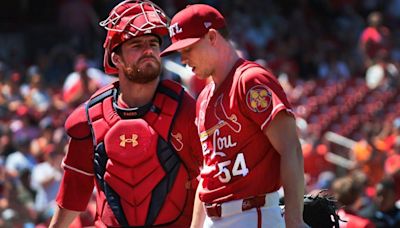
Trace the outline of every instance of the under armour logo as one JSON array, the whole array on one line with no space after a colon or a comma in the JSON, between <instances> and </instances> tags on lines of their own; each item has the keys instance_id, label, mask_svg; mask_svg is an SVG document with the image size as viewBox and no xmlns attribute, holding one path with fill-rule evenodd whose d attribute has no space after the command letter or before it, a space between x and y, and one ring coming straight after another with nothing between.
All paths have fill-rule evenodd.
<instances>
[{"instance_id":1,"label":"under armour logo","mask_svg":"<svg viewBox=\"0 0 400 228\"><path fill-rule=\"evenodd\" d=\"M126 143L131 143L132 145L132 147L134 147L139 144L138 143L137 141L138 135L134 134L133 133L131 138L126 138L125 133L124 135L120 135L120 141L121 139L120 145L121 147L125 147Z\"/></svg>"},{"instance_id":2,"label":"under armour logo","mask_svg":"<svg viewBox=\"0 0 400 228\"><path fill-rule=\"evenodd\" d=\"M169 29L169 33L170 37L172 37L177 34L182 32L183 31L182 28L180 28L178 23L173 23L175 24L170 25Z\"/></svg>"}]
</instances>

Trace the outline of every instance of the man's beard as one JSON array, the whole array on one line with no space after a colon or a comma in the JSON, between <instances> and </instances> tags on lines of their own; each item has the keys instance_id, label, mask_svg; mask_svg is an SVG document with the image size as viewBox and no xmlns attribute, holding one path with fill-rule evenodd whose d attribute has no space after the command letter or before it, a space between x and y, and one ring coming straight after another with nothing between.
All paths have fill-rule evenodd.
<instances>
[{"instance_id":1,"label":"man's beard","mask_svg":"<svg viewBox=\"0 0 400 228\"><path fill-rule=\"evenodd\" d=\"M155 62L151 63L146 62L140 66L142 67L138 67L138 64L134 64L128 65L123 69L124 74L127 79L133 82L141 84L145 84L155 80L157 78L158 78L161 72L161 65L159 61L156 58L152 57L143 57L146 58L154 58ZM139 64L142 59L139 59L138 62Z\"/></svg>"}]
</instances>

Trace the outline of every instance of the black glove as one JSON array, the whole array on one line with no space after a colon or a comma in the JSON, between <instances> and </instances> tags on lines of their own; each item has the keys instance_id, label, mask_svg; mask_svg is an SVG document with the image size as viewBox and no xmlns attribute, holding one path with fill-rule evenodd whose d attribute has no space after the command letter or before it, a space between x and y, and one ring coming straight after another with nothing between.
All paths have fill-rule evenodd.
<instances>
[{"instance_id":1,"label":"black glove","mask_svg":"<svg viewBox=\"0 0 400 228\"><path fill-rule=\"evenodd\" d=\"M333 197L328 195L324 193L326 191L319 191L318 193L306 195L304 197L304 205L303 218L304 222L313 228L333 228L331 227L339 228L339 224L340 218L337 213L337 209L336 201Z\"/></svg>"}]
</instances>

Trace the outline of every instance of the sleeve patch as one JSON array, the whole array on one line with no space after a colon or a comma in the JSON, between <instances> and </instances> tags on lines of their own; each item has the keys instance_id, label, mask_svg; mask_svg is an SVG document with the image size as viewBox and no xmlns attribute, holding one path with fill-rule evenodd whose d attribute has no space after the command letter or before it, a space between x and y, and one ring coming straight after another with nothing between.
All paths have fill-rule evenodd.
<instances>
[{"instance_id":1,"label":"sleeve patch","mask_svg":"<svg viewBox=\"0 0 400 228\"><path fill-rule=\"evenodd\" d=\"M251 88L246 94L246 103L248 108L252 111L258 113L266 111L271 104L272 102L272 94L268 88L266 86L262 85L256 85Z\"/></svg>"}]
</instances>

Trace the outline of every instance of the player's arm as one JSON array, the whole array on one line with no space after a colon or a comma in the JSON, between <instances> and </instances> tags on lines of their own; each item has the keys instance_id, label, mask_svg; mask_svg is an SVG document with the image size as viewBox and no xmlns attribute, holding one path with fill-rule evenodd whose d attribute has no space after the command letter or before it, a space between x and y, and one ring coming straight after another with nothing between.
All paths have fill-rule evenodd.
<instances>
[{"instance_id":1,"label":"player's arm","mask_svg":"<svg viewBox=\"0 0 400 228\"><path fill-rule=\"evenodd\" d=\"M62 165L64 172L56 199L57 205L58 205L51 221L52 227L67 227L79 213L85 211L88 203L92 195L94 185L93 160L93 145L89 127L88 126L84 106L79 106L67 119L65 125L65 129L67 133L71 138L69 142L67 152L63 160Z\"/></svg>"},{"instance_id":2,"label":"player's arm","mask_svg":"<svg viewBox=\"0 0 400 228\"><path fill-rule=\"evenodd\" d=\"M271 122L270 126L264 129L264 133L269 139L274 148L280 153L281 159L280 167L281 179L283 185L285 197L285 219L286 227L308 227L304 224L302 215L303 213L304 178L303 173L303 160L302 153L296 130L295 119L291 115L284 111L280 111Z\"/></svg>"},{"instance_id":3,"label":"player's arm","mask_svg":"<svg viewBox=\"0 0 400 228\"><path fill-rule=\"evenodd\" d=\"M81 212L79 211L74 211L63 208L62 208L59 206L58 205L55 209L55 211L50 224L49 227L52 228L57 228L68 227L72 222Z\"/></svg>"},{"instance_id":4,"label":"player's arm","mask_svg":"<svg viewBox=\"0 0 400 228\"><path fill-rule=\"evenodd\" d=\"M200 182L197 188L197 189L194 201L193 214L192 219L191 228L196 228L203 227L203 225L205 218L205 213L203 205L199 197L199 190L202 183L202 180L200 180Z\"/></svg>"}]
</instances>

